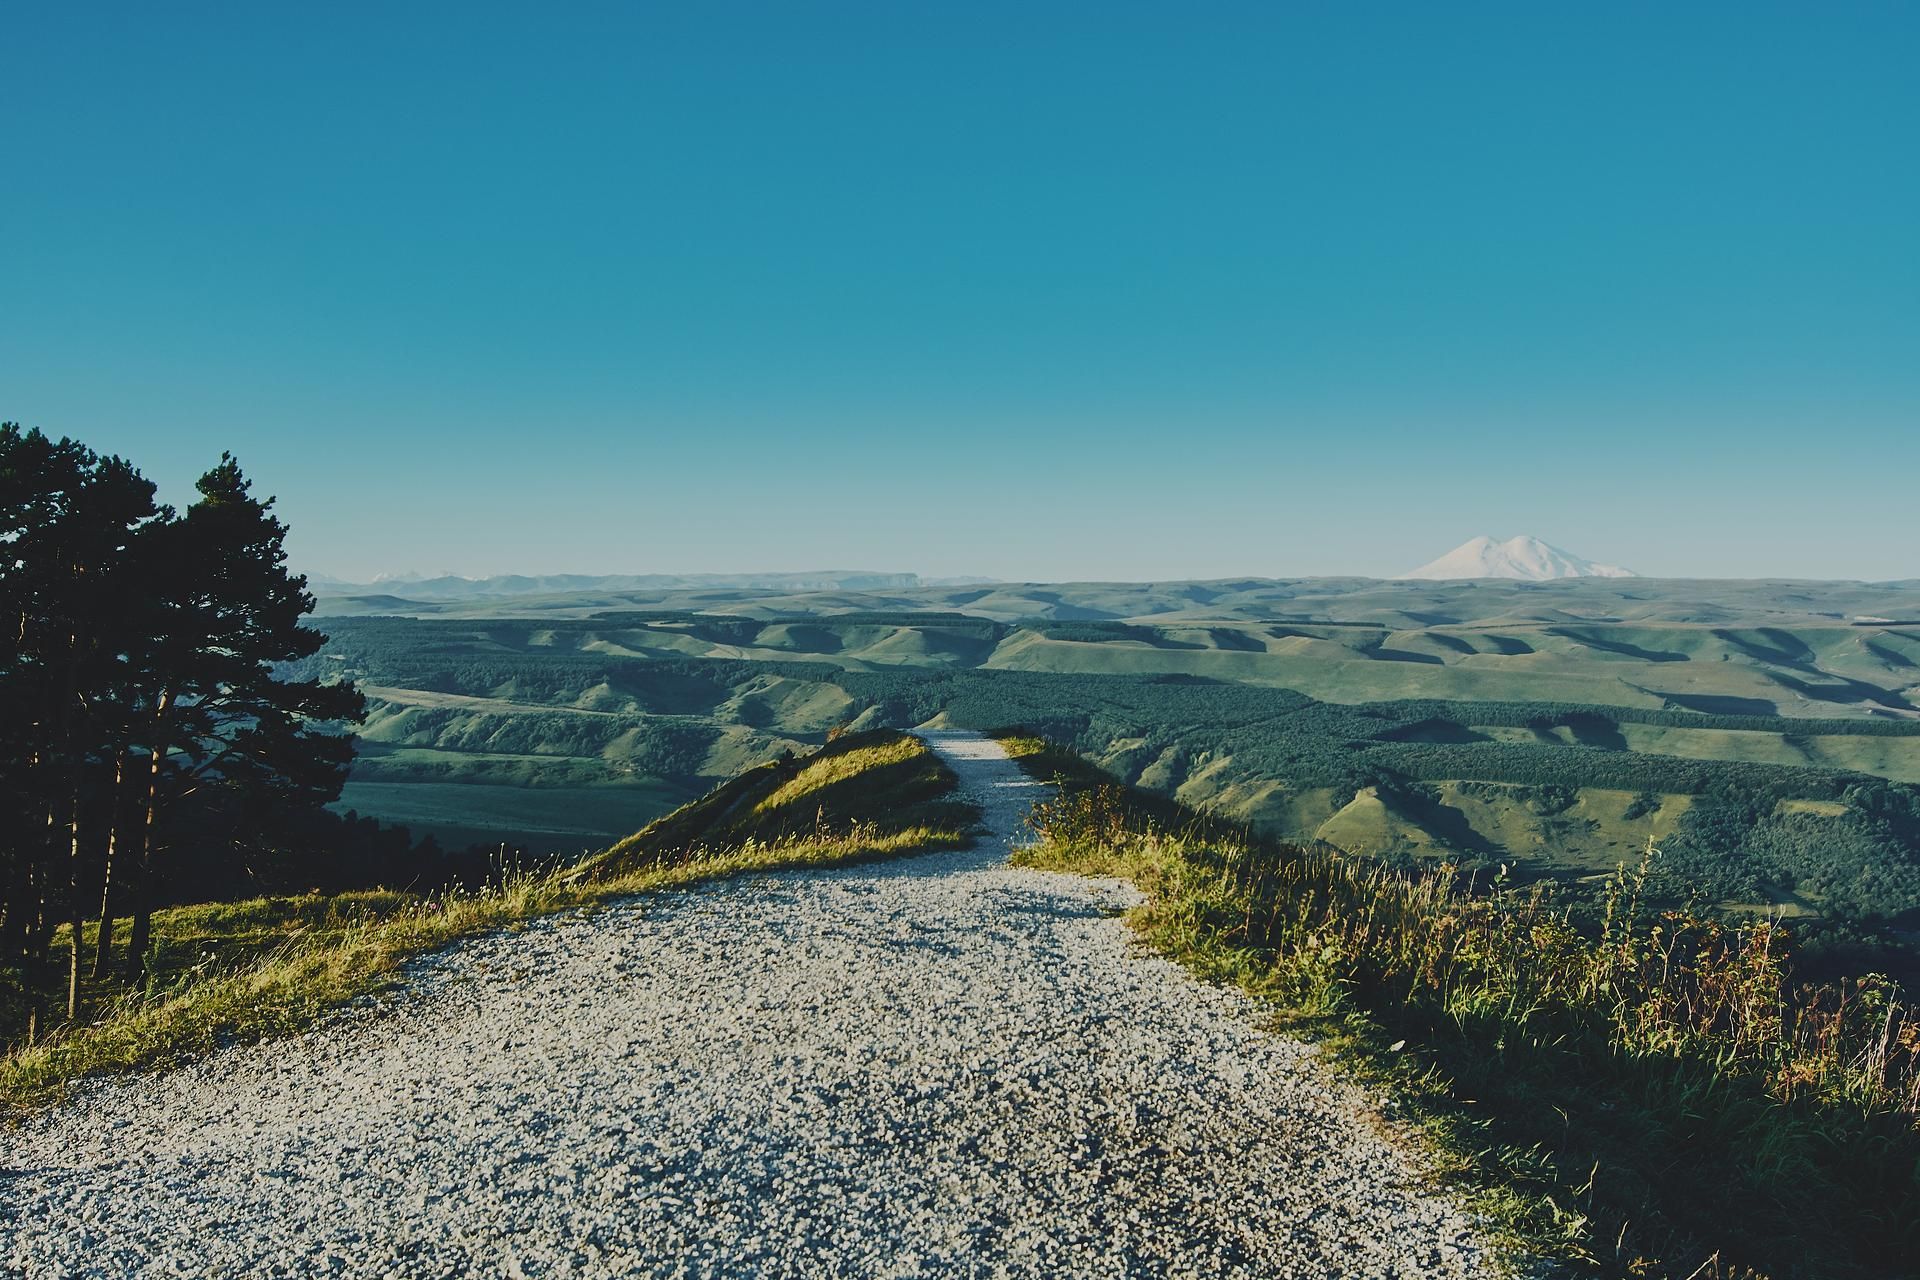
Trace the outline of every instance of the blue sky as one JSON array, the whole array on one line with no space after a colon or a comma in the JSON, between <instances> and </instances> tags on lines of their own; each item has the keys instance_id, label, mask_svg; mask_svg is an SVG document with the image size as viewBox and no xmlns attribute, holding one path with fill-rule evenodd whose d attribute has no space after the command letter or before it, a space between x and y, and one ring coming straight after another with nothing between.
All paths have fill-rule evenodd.
<instances>
[{"instance_id":1,"label":"blue sky","mask_svg":"<svg viewBox=\"0 0 1920 1280\"><path fill-rule=\"evenodd\" d=\"M1920 5L771 4L467 5L14 6L6 20L0 146L0 414L134 457L175 498L226 447L280 500L302 568L353 578L391 570L630 572L864 567L1046 579L1399 572L1475 534L1529 532L1592 558L1675 575L1920 577Z\"/></svg>"}]
</instances>

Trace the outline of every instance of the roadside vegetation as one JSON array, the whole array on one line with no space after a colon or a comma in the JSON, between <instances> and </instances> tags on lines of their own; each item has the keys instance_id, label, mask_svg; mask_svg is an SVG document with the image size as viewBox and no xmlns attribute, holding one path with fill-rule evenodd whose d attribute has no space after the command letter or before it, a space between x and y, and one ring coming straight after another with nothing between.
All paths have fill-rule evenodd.
<instances>
[{"instance_id":1,"label":"roadside vegetation","mask_svg":"<svg viewBox=\"0 0 1920 1280\"><path fill-rule=\"evenodd\" d=\"M1080 758L1027 735L1009 734L1006 742L1027 769L1062 786L1031 818L1041 843L1017 856L1028 865L1131 878L1149 895L1132 919L1150 943L1213 979L1235 982L1266 1000L1286 1022L1327 1039L1392 1098L1395 1112L1424 1132L1519 1245L1584 1273L1654 1277L1890 1277L1911 1274L1920 1238L1920 1021L1892 983L1872 976L1820 986L1796 980L1791 935L1773 922L1729 923L1698 911L1651 904L1646 890L1657 859L1618 870L1594 903L1562 900L1551 886L1472 877L1451 866L1399 870L1333 849L1266 841L1115 781Z\"/></svg>"},{"instance_id":2,"label":"roadside vegetation","mask_svg":"<svg viewBox=\"0 0 1920 1280\"><path fill-rule=\"evenodd\" d=\"M164 1065L231 1044L295 1031L346 1002L391 987L408 960L470 934L520 926L534 917L738 873L836 865L965 845L977 812L948 798L956 780L936 756L908 735L884 732L843 736L810 756L756 768L612 849L580 863L506 868L477 886L428 894L379 891L275 897L163 909L154 914L149 983L93 992L97 1016L0 1056L0 1113L47 1100L84 1075Z\"/></svg>"}]
</instances>

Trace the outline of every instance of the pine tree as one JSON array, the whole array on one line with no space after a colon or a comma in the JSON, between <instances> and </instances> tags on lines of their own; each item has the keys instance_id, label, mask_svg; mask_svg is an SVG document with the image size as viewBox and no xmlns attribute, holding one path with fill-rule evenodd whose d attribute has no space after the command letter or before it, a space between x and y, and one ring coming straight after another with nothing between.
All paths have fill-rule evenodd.
<instances>
[{"instance_id":1,"label":"pine tree","mask_svg":"<svg viewBox=\"0 0 1920 1280\"><path fill-rule=\"evenodd\" d=\"M100 731L111 718L109 688L129 646L116 600L120 571L138 531L157 514L153 485L122 459L100 457L73 440L50 441L42 434L9 424L0 429L0 580L12 642L0 663L0 701L11 729L4 742L11 839L0 860L8 863L4 934L10 951L17 946L33 991L39 991L56 922L72 925L67 1005L69 1019L78 1012L82 897L93 833L95 767L102 758ZM44 1023L44 1011L36 1007L29 1023L34 1030Z\"/></svg>"},{"instance_id":2,"label":"pine tree","mask_svg":"<svg viewBox=\"0 0 1920 1280\"><path fill-rule=\"evenodd\" d=\"M340 725L360 718L364 703L350 685L289 677L287 665L315 655L324 637L301 624L313 604L302 579L286 571L283 526L228 455L200 480L200 498L183 516L155 505L154 487L130 464L13 424L0 424L0 970L13 970L29 1003L23 1020L29 1040L49 1024L52 947L59 926L69 927L65 1015L80 1015L83 923L97 907L100 919L91 973L104 978L110 967L117 899L132 897L135 922L127 966L137 978L143 973L167 832L173 828L236 852L205 887L217 895L249 883L247 859L299 843L304 858L338 855L311 832L346 829L319 809L338 796L353 749Z\"/></svg>"},{"instance_id":3,"label":"pine tree","mask_svg":"<svg viewBox=\"0 0 1920 1280\"><path fill-rule=\"evenodd\" d=\"M276 809L290 804L315 805L337 798L351 755L351 739L331 726L361 719L365 702L351 684L282 678L276 668L317 653L325 637L301 623L314 605L303 578L286 571L285 525L272 514L273 499L258 500L231 454L222 461L198 481L199 499L164 537L155 537L147 570L160 593L155 615L161 684L150 693L146 800L136 862L137 895L127 963L130 979L141 978L150 934L156 856L168 808L191 795L220 814L232 843L242 849Z\"/></svg>"}]
</instances>

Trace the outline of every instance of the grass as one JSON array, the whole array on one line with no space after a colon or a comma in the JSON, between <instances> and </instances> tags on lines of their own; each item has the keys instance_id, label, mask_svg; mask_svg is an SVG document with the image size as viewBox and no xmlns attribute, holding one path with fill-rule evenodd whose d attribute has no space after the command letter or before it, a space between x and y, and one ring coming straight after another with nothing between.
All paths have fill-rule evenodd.
<instances>
[{"instance_id":1,"label":"grass","mask_svg":"<svg viewBox=\"0 0 1920 1280\"><path fill-rule=\"evenodd\" d=\"M56 1099L82 1076L164 1066L228 1045L294 1032L342 1004L394 985L408 960L469 935L518 926L535 917L745 872L824 867L966 845L977 811L942 798L956 781L932 753L907 735L887 733L845 738L792 765L767 766L719 789L667 828L658 823L604 854L566 867L505 873L488 886L427 896L379 891L186 906L155 913L154 983L144 991L92 989L97 1017L0 1056L0 1114ZM738 821L729 804L768 784L784 769L783 789L804 778L813 782L773 808L769 822ZM808 824L787 821L804 803ZM669 829L681 838L675 844L660 837Z\"/></svg>"},{"instance_id":2,"label":"grass","mask_svg":"<svg viewBox=\"0 0 1920 1280\"><path fill-rule=\"evenodd\" d=\"M1150 942L1210 978L1237 983L1265 999L1286 1022L1328 1039L1360 1074L1380 1085L1514 1243L1580 1274L1688 1277L1888 1277L1911 1274L1920 1242L1920 1022L1883 981L1814 988L1794 982L1786 937L1769 923L1743 927L1642 905L1646 868L1620 870L1593 919L1578 918L1543 886L1476 885L1445 868L1405 875L1335 850L1263 842L1126 787L1041 741L1014 736L1008 746L1033 773L1062 781L1062 794L1033 817L1042 842L1019 857L1030 865L1132 878L1148 895L1133 921Z\"/></svg>"},{"instance_id":3,"label":"grass","mask_svg":"<svg viewBox=\"0 0 1920 1280\"><path fill-rule=\"evenodd\" d=\"M148 966L156 976L156 989L173 989L208 974L229 971L293 943L342 932L358 924L388 916L420 900L413 894L385 888L327 895L314 893L170 907L154 912ZM97 979L90 975L100 922L90 920L83 925L82 1009L94 1014L109 1009L125 995L119 951L133 930L131 918L116 917L115 936L120 942L110 975ZM0 979L0 1046L15 1044L24 1036L28 1003L18 981L18 970L8 969ZM60 925L54 936L52 973L48 974L47 1004L55 1008L65 999L70 928Z\"/></svg>"},{"instance_id":4,"label":"grass","mask_svg":"<svg viewBox=\"0 0 1920 1280\"><path fill-rule=\"evenodd\" d=\"M664 852L695 847L737 845L748 839L765 840L827 834L837 824L864 823L881 832L910 828L967 830L974 818L973 809L946 798L954 785L953 775L919 740L899 732L885 730L841 736L811 756L785 759L753 768L612 846L595 863L614 874L644 865Z\"/></svg>"}]
</instances>

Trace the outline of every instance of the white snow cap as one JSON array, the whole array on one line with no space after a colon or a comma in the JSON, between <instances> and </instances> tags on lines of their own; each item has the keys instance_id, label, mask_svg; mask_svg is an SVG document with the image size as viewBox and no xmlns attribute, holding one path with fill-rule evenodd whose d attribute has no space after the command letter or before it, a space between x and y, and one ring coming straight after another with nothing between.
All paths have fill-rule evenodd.
<instances>
[{"instance_id":1,"label":"white snow cap","mask_svg":"<svg viewBox=\"0 0 1920 1280\"><path fill-rule=\"evenodd\" d=\"M1629 570L1617 566L1592 562L1526 534L1501 542L1487 536L1476 537L1435 560L1400 577L1404 579L1435 580L1491 578L1539 581L1580 577L1620 578L1637 576Z\"/></svg>"}]
</instances>

